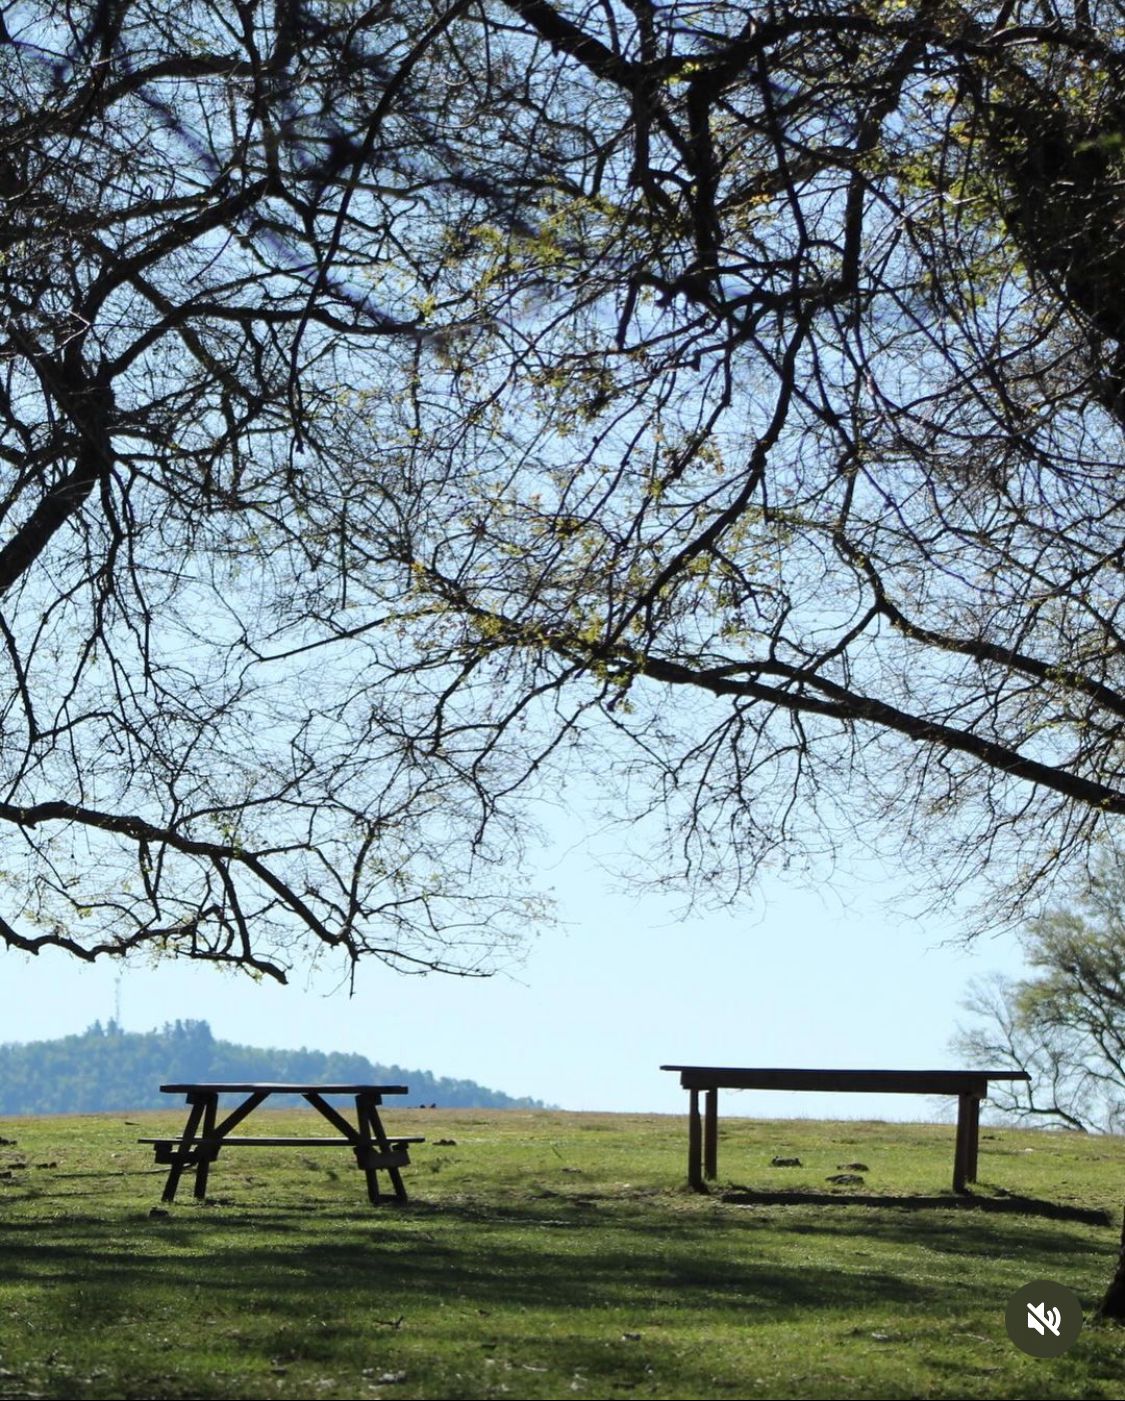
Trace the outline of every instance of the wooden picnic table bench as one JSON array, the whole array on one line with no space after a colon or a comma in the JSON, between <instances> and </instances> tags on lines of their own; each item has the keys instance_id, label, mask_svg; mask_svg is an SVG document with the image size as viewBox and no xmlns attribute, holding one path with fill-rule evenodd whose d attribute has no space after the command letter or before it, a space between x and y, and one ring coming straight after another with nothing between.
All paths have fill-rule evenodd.
<instances>
[{"instance_id":1,"label":"wooden picnic table bench","mask_svg":"<svg viewBox=\"0 0 1125 1401\"><path fill-rule=\"evenodd\" d=\"M365 1173L369 1199L375 1206L382 1202L377 1173L386 1171L398 1201L407 1200L400 1169L409 1165L408 1145L426 1141L420 1136L387 1135L377 1111L384 1095L407 1094L407 1087L396 1085L209 1082L160 1085L161 1093L185 1094L189 1110L186 1126L178 1139L166 1136L141 1138L138 1142L155 1145L155 1162L170 1165L162 1200L173 1202L184 1168L195 1168L194 1197L201 1200L205 1197L210 1166L224 1147L348 1147L354 1152L357 1167ZM338 1131L333 1137L236 1136L230 1132L271 1095L300 1095ZM354 1098L356 1113L355 1126L327 1101L325 1096L348 1096ZM220 1094L242 1094L248 1097L221 1120L217 1119Z\"/></svg>"},{"instance_id":2,"label":"wooden picnic table bench","mask_svg":"<svg viewBox=\"0 0 1125 1401\"><path fill-rule=\"evenodd\" d=\"M748 1068L666 1065L660 1069L680 1072L681 1086L689 1091L689 1183L696 1191L705 1191L704 1177L714 1179L717 1174L717 1101L719 1088L768 1090L919 1094L957 1097L958 1115L954 1155L953 1192L965 1193L967 1184L977 1180L980 1102L987 1097L989 1081L1030 1081L1028 1073L1003 1070L901 1070L769 1068ZM699 1095L702 1090L706 1097L704 1122L700 1122Z\"/></svg>"}]
</instances>

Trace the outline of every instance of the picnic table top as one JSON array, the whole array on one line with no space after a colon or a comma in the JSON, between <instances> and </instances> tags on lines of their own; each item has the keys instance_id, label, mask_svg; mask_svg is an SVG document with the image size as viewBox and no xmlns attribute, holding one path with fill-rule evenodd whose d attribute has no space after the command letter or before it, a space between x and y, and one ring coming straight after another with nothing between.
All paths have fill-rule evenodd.
<instances>
[{"instance_id":1,"label":"picnic table top","mask_svg":"<svg viewBox=\"0 0 1125 1401\"><path fill-rule=\"evenodd\" d=\"M681 1072L681 1086L688 1089L733 1088L807 1091L812 1090L877 1093L957 1094L970 1092L985 1082L997 1080L1027 1081L1031 1078L1026 1072L1001 1069L829 1069L762 1067L723 1067L688 1065L663 1065L660 1069Z\"/></svg>"},{"instance_id":2,"label":"picnic table top","mask_svg":"<svg viewBox=\"0 0 1125 1401\"><path fill-rule=\"evenodd\" d=\"M164 1093L225 1093L318 1094L349 1095L374 1093L381 1094L408 1094L408 1087L401 1085L301 1083L261 1082L193 1082L160 1085L160 1091Z\"/></svg>"}]
</instances>

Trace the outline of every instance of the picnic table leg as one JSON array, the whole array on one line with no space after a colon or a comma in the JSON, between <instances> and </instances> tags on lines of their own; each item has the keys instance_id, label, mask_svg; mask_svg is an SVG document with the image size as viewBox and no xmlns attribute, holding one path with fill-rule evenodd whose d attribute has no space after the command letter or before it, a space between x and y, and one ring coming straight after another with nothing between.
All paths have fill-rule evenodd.
<instances>
[{"instance_id":1,"label":"picnic table leg","mask_svg":"<svg viewBox=\"0 0 1125 1401\"><path fill-rule=\"evenodd\" d=\"M194 1190L194 1197L201 1201L205 1199L210 1165L212 1158L208 1156L210 1149L202 1147L197 1150L200 1155L196 1168L196 1174ZM209 1094L206 1099L203 1116L202 1135L208 1137L214 1134L218 1099L218 1094Z\"/></svg>"},{"instance_id":2,"label":"picnic table leg","mask_svg":"<svg viewBox=\"0 0 1125 1401\"><path fill-rule=\"evenodd\" d=\"M163 1201L170 1203L174 1200L181 1175L186 1164L186 1155L189 1151L189 1145L194 1137L205 1108L208 1097L204 1095L188 1094L187 1099L190 1109L187 1122L179 1143L179 1152L174 1155L162 1197Z\"/></svg>"},{"instance_id":3,"label":"picnic table leg","mask_svg":"<svg viewBox=\"0 0 1125 1401\"><path fill-rule=\"evenodd\" d=\"M391 1154L394 1150L386 1134L380 1119L377 1106L379 1102L377 1097L369 1107L372 1128L381 1152ZM395 1196L398 1201L407 1201L407 1196L400 1169L396 1166L391 1166L386 1169L394 1187Z\"/></svg>"},{"instance_id":4,"label":"picnic table leg","mask_svg":"<svg viewBox=\"0 0 1125 1401\"><path fill-rule=\"evenodd\" d=\"M363 1095L356 1095L356 1108L360 1142L357 1148L357 1158L360 1163L365 1161L374 1143L371 1120L366 1099ZM364 1168L369 1199L372 1205L379 1205L381 1200L377 1169L369 1167Z\"/></svg>"},{"instance_id":5,"label":"picnic table leg","mask_svg":"<svg viewBox=\"0 0 1125 1401\"><path fill-rule=\"evenodd\" d=\"M361 1144L356 1153L363 1152L365 1159L373 1145L380 1155L391 1155L394 1151L381 1122L378 1111L379 1096L369 1095L356 1095L356 1105ZM378 1172L386 1171L390 1177L396 1199L400 1201L407 1201L407 1195L399 1167L393 1165L380 1168L365 1167L369 1198L374 1206L380 1204L381 1198L378 1182Z\"/></svg>"},{"instance_id":6,"label":"picnic table leg","mask_svg":"<svg viewBox=\"0 0 1125 1401\"><path fill-rule=\"evenodd\" d=\"M693 1088L689 1092L689 1114L688 1135L689 1157L688 1169L689 1185L698 1192L705 1192L702 1171L702 1130L699 1109L699 1091Z\"/></svg>"},{"instance_id":7,"label":"picnic table leg","mask_svg":"<svg viewBox=\"0 0 1125 1401\"><path fill-rule=\"evenodd\" d=\"M717 1137L718 1133L717 1114L717 1086L706 1090L705 1103L704 1136L704 1173L706 1178L713 1180L717 1175Z\"/></svg>"},{"instance_id":8,"label":"picnic table leg","mask_svg":"<svg viewBox=\"0 0 1125 1401\"><path fill-rule=\"evenodd\" d=\"M971 1161L971 1153L973 1105L980 1102L970 1095L959 1095L958 1100L958 1114L954 1160L953 1191L959 1194L965 1193L967 1183L974 1175L974 1165Z\"/></svg>"}]
</instances>

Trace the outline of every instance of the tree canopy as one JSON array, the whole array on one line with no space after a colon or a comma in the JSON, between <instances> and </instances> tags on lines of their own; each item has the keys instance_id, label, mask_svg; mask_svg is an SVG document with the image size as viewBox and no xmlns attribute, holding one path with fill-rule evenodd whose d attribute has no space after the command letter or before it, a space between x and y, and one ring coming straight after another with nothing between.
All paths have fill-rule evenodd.
<instances>
[{"instance_id":1,"label":"tree canopy","mask_svg":"<svg viewBox=\"0 0 1125 1401\"><path fill-rule=\"evenodd\" d=\"M731 893L766 861L824 852L842 826L933 860L943 889L998 871L1013 914L1116 829L1124 808L1121 433L1125 417L1125 14L1119 4L888 0L760 6L669 0L190 3L36 1L9 11L0 52L0 280L5 317L0 402L0 636L11 675L2 720L5 941L90 955L147 945L281 975L299 946L415 966L479 969L530 917L516 870L530 801L578 771L626 818L659 813L668 849L648 854L655 879Z\"/></svg>"}]
</instances>

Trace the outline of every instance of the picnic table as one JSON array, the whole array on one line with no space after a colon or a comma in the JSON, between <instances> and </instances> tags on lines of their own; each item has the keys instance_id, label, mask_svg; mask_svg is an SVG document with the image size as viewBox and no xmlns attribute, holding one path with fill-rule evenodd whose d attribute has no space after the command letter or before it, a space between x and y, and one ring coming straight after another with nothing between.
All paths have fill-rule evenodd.
<instances>
[{"instance_id":1,"label":"picnic table","mask_svg":"<svg viewBox=\"0 0 1125 1401\"><path fill-rule=\"evenodd\" d=\"M661 1070L680 1072L681 1086L689 1091L689 1183L696 1191L705 1191L704 1177L714 1179L717 1174L717 1104L719 1088L770 1090L919 1094L956 1097L959 1105L954 1155L953 1192L964 1193L968 1184L977 1180L980 1102L987 1097L989 1081L1030 1081L1028 1073L1003 1070L932 1070L748 1068L666 1065ZM700 1091L706 1096L704 1119L701 1125L699 1106Z\"/></svg>"},{"instance_id":2,"label":"picnic table","mask_svg":"<svg viewBox=\"0 0 1125 1401\"><path fill-rule=\"evenodd\" d=\"M407 1200L400 1169L409 1165L408 1144L426 1141L418 1136L387 1135L378 1112L384 1095L407 1094L407 1087L398 1085L209 1082L160 1085L161 1093L184 1094L189 1110L186 1125L179 1138L141 1138L139 1142L155 1145L155 1162L170 1165L162 1200L173 1202L184 1168L195 1167L194 1198L205 1198L210 1165L225 1147L314 1147L343 1146L353 1150L357 1167L365 1173L369 1199L375 1206L381 1202L378 1173L387 1172L397 1201ZM272 1095L299 1095L335 1128L335 1135L324 1137L234 1136L231 1131ZM355 1100L356 1124L327 1102L326 1096L348 1096ZM220 1094L244 1094L246 1098L220 1120L217 1113Z\"/></svg>"}]
</instances>

